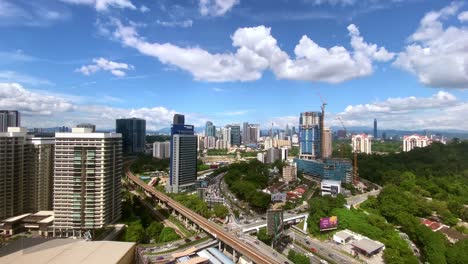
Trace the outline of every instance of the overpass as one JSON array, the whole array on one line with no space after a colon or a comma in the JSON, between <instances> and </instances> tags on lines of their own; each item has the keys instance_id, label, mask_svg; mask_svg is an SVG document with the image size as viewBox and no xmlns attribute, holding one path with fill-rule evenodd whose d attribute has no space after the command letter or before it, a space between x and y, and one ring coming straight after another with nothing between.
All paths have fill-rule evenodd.
<instances>
[{"instance_id":1,"label":"overpass","mask_svg":"<svg viewBox=\"0 0 468 264\"><path fill-rule=\"evenodd\" d=\"M225 231L218 225L209 221L205 218L196 213L170 198L170 197L163 193L155 190L153 187L149 186L131 172L129 168L130 163L128 163L125 168L125 172L128 179L151 195L155 199L163 206L170 208L190 221L206 232L212 235L216 239L220 241L219 246L221 249L221 243L232 248L233 254L233 261L236 262L236 252L246 257L255 263L260 264L265 264L278 263L278 261L273 258L255 250L251 247L245 244L235 236Z\"/></svg>"},{"instance_id":2,"label":"overpass","mask_svg":"<svg viewBox=\"0 0 468 264\"><path fill-rule=\"evenodd\" d=\"M268 226L267 225L267 221L265 220L263 221L257 222L245 225L241 227L242 232L245 233L249 233L255 231L259 231L260 228ZM301 214L284 214L283 218L283 222L286 223L295 222L300 219L304 219L306 222L308 217L309 213L303 213Z\"/></svg>"}]
</instances>

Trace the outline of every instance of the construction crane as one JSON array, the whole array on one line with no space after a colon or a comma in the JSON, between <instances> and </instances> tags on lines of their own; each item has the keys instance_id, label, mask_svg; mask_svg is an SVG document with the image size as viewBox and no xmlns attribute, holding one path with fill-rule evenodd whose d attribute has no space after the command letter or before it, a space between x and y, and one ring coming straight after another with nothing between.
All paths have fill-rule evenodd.
<instances>
[{"instance_id":1,"label":"construction crane","mask_svg":"<svg viewBox=\"0 0 468 264\"><path fill-rule=\"evenodd\" d=\"M358 171L358 167L357 156L358 150L353 150L353 181L354 185L357 185L359 181ZM345 132L345 137L347 134L347 130L341 117L339 115L338 118ZM343 157L344 147L343 149L344 144L342 144L341 147L341 158L343 158Z\"/></svg>"},{"instance_id":2,"label":"construction crane","mask_svg":"<svg viewBox=\"0 0 468 264\"><path fill-rule=\"evenodd\" d=\"M321 136L320 140L321 140L320 146L320 150L321 156L323 159L325 156L325 113L325 108L327 104L327 103L323 98L320 93L320 91L318 87L317 89L317 93L322 103L321 108L321 117L320 122Z\"/></svg>"}]
</instances>

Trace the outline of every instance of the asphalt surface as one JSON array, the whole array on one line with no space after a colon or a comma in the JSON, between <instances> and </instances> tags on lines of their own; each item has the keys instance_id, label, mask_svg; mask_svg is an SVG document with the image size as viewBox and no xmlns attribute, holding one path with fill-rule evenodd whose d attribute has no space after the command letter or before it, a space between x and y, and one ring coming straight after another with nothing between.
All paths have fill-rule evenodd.
<instances>
[{"instance_id":1,"label":"asphalt surface","mask_svg":"<svg viewBox=\"0 0 468 264\"><path fill-rule=\"evenodd\" d=\"M360 263L352 258L330 247L330 244L311 238L297 232L289 231L289 232L294 232L295 236L295 242L300 244L308 248L314 248L316 253L323 257L332 261L336 263ZM313 255L315 253L311 251Z\"/></svg>"}]
</instances>

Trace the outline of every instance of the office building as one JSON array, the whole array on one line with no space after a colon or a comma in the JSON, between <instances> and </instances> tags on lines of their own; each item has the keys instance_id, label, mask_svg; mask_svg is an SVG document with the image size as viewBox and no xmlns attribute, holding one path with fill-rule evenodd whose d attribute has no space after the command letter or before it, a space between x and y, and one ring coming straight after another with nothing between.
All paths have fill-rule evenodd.
<instances>
[{"instance_id":1,"label":"office building","mask_svg":"<svg viewBox=\"0 0 468 264\"><path fill-rule=\"evenodd\" d=\"M8 127L20 127L21 125L21 116L19 111L11 110L0 110L0 132L8 132Z\"/></svg>"},{"instance_id":2,"label":"office building","mask_svg":"<svg viewBox=\"0 0 468 264\"><path fill-rule=\"evenodd\" d=\"M7 132L0 132L0 219L38 211L51 209L52 190L53 154L53 139L37 138L27 135L27 129L18 127L9 127Z\"/></svg>"},{"instance_id":3,"label":"office building","mask_svg":"<svg viewBox=\"0 0 468 264\"><path fill-rule=\"evenodd\" d=\"M242 141L243 145L246 145L250 143L250 130L248 121L243 123L242 134Z\"/></svg>"},{"instance_id":4,"label":"office building","mask_svg":"<svg viewBox=\"0 0 468 264\"><path fill-rule=\"evenodd\" d=\"M373 136L376 140L378 137L377 123L377 119L374 119L374 125L373 132Z\"/></svg>"},{"instance_id":5,"label":"office building","mask_svg":"<svg viewBox=\"0 0 468 264\"><path fill-rule=\"evenodd\" d=\"M146 120L137 118L128 118L124 119L116 119L116 132L122 135L123 145L122 143L123 153L128 155L135 154L144 153L145 149L146 122Z\"/></svg>"},{"instance_id":6,"label":"office building","mask_svg":"<svg viewBox=\"0 0 468 264\"><path fill-rule=\"evenodd\" d=\"M340 181L343 183L351 183L353 178L353 168L350 159L344 159L328 158L330 159L316 160L295 159L295 163L297 164L297 170L301 171L305 174L315 178L318 180L335 180Z\"/></svg>"},{"instance_id":7,"label":"office building","mask_svg":"<svg viewBox=\"0 0 468 264\"><path fill-rule=\"evenodd\" d=\"M300 159L313 159L321 157L320 148L321 137L321 133L320 122L322 114L319 112L304 112L300 114L299 130L300 152Z\"/></svg>"},{"instance_id":8,"label":"office building","mask_svg":"<svg viewBox=\"0 0 468 264\"><path fill-rule=\"evenodd\" d=\"M296 166L292 166L288 165L283 167L283 171L282 175L283 177L283 181L287 183L293 182L297 180L297 170Z\"/></svg>"},{"instance_id":9,"label":"office building","mask_svg":"<svg viewBox=\"0 0 468 264\"><path fill-rule=\"evenodd\" d=\"M322 196L327 195L331 195L332 197L336 197L340 192L341 194L341 181L331 180L322 180L321 183L321 194Z\"/></svg>"},{"instance_id":10,"label":"office building","mask_svg":"<svg viewBox=\"0 0 468 264\"><path fill-rule=\"evenodd\" d=\"M207 121L206 123L205 130L205 136L208 137L216 137L216 125L215 127L211 121Z\"/></svg>"},{"instance_id":11,"label":"office building","mask_svg":"<svg viewBox=\"0 0 468 264\"><path fill-rule=\"evenodd\" d=\"M173 118L173 125L181 125L185 124L185 119L184 115L179 114L175 114Z\"/></svg>"},{"instance_id":12,"label":"office building","mask_svg":"<svg viewBox=\"0 0 468 264\"><path fill-rule=\"evenodd\" d=\"M153 157L160 159L165 159L170 158L170 141L167 141L163 142L154 142L153 145Z\"/></svg>"},{"instance_id":13,"label":"office building","mask_svg":"<svg viewBox=\"0 0 468 264\"><path fill-rule=\"evenodd\" d=\"M197 145L198 137L194 133L194 128L192 125L178 124L173 124L171 128L171 151L170 174L169 182L166 186L166 191L172 193L177 193L189 190L194 189L197 178ZM184 117L179 116L178 119L183 121Z\"/></svg>"},{"instance_id":14,"label":"office building","mask_svg":"<svg viewBox=\"0 0 468 264\"><path fill-rule=\"evenodd\" d=\"M422 136L415 134L414 135L408 136L404 136L403 141L403 151L406 152L410 151L415 148L418 147L420 148L425 147L431 144L433 142L426 136Z\"/></svg>"},{"instance_id":15,"label":"office building","mask_svg":"<svg viewBox=\"0 0 468 264\"><path fill-rule=\"evenodd\" d=\"M80 128L90 128L92 132L96 132L96 126L94 124L86 123L83 123L79 124L75 127Z\"/></svg>"},{"instance_id":16,"label":"office building","mask_svg":"<svg viewBox=\"0 0 468 264\"><path fill-rule=\"evenodd\" d=\"M118 220L121 215L121 178L123 173L122 162L122 135L117 133L93 133L91 128L73 128L71 133L56 133L55 138L54 185L53 209L54 213L54 236L81 236L84 231L101 228Z\"/></svg>"},{"instance_id":17,"label":"office building","mask_svg":"<svg viewBox=\"0 0 468 264\"><path fill-rule=\"evenodd\" d=\"M230 125L231 137L231 145L234 146L240 146L241 144L241 135L240 126L238 125Z\"/></svg>"},{"instance_id":18,"label":"office building","mask_svg":"<svg viewBox=\"0 0 468 264\"><path fill-rule=\"evenodd\" d=\"M372 152L371 144L372 142L372 136L370 136L366 134L358 134L352 136L352 150L353 152L371 154Z\"/></svg>"}]
</instances>

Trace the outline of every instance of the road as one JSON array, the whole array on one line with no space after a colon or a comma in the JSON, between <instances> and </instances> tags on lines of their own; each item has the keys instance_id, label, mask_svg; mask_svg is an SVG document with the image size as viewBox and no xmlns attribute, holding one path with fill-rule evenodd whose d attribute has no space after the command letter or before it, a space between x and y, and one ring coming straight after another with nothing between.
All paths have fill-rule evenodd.
<instances>
[{"instance_id":1,"label":"road","mask_svg":"<svg viewBox=\"0 0 468 264\"><path fill-rule=\"evenodd\" d=\"M317 254L326 258L336 263L361 263L354 259L338 251L333 249L330 244L319 241L319 240L308 237L300 233L291 230L288 232L292 232L295 234L293 235L295 242L307 248L315 248Z\"/></svg>"},{"instance_id":2,"label":"road","mask_svg":"<svg viewBox=\"0 0 468 264\"><path fill-rule=\"evenodd\" d=\"M216 224L209 221L196 213L170 198L170 197L158 191L144 183L143 181L131 173L129 169L130 162L125 165L125 172L129 180L136 184L151 194L157 199L163 202L175 210L207 232L219 240L233 248L240 253L254 262L260 264L264 263L265 264L278 263L278 261L274 258L257 251L233 235L225 231Z\"/></svg>"},{"instance_id":3,"label":"road","mask_svg":"<svg viewBox=\"0 0 468 264\"><path fill-rule=\"evenodd\" d=\"M240 239L244 241L244 242L247 246L252 247L266 255L269 255L275 258L281 263L292 263L286 257L278 252L274 249L260 241L256 238L248 235L242 234L241 233L240 238Z\"/></svg>"},{"instance_id":4,"label":"road","mask_svg":"<svg viewBox=\"0 0 468 264\"><path fill-rule=\"evenodd\" d=\"M369 196L378 196L378 193L379 195L381 189L379 187L379 189L369 192L353 196L349 197L346 198L347 202L347 205L355 207L356 206L357 206L368 199Z\"/></svg>"}]
</instances>

